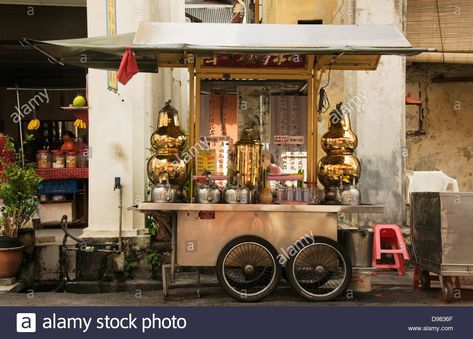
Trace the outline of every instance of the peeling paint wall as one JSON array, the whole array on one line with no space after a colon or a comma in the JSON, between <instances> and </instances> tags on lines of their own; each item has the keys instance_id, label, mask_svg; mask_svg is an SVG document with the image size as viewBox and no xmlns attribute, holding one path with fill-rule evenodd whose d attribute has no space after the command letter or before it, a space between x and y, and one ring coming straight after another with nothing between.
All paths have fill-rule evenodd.
<instances>
[{"instance_id":1,"label":"peeling paint wall","mask_svg":"<svg viewBox=\"0 0 473 339\"><path fill-rule=\"evenodd\" d=\"M408 155L406 165L407 170L441 170L450 176L458 180L460 191L473 191L473 81L439 82L433 82L432 79L442 76L446 78L473 77L473 65L412 64L407 68L407 88L412 91L412 97L421 97L424 116L424 125L425 135L407 136L407 143ZM418 117L416 109L408 109L406 113L407 131L415 128Z\"/></svg>"},{"instance_id":2,"label":"peeling paint wall","mask_svg":"<svg viewBox=\"0 0 473 339\"><path fill-rule=\"evenodd\" d=\"M377 71L345 71L345 98L349 99L366 92L367 101L363 106L353 111L351 115L353 128L358 137L358 146L356 154L360 160L362 169L359 186L364 203L384 205L384 214L351 216L352 220L346 220L351 224L361 226L371 226L377 223L403 224L404 210L403 177L404 173L403 152L405 145L404 103L405 87L405 58L401 56L381 56ZM352 10L354 14L355 24L393 24L402 31L403 2L394 0L375 1L371 0L357 0Z\"/></svg>"}]
</instances>

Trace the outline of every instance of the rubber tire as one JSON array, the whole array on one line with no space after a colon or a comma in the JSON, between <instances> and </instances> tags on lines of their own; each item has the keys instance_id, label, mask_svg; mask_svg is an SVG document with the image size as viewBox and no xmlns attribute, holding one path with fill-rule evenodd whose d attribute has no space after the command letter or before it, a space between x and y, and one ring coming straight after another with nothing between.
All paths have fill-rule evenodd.
<instances>
[{"instance_id":1,"label":"rubber tire","mask_svg":"<svg viewBox=\"0 0 473 339\"><path fill-rule=\"evenodd\" d=\"M241 302L257 302L262 300L272 293L279 283L282 273L282 267L279 263L277 257L278 257L278 253L268 241L256 236L245 235L236 238L227 243L221 251L218 257L216 267L216 274L220 285L228 295ZM270 252L273 257L275 265L275 278L268 288L263 293L253 296L244 296L240 293L236 293L232 288L228 286L225 280L223 270L222 268L223 262L227 254L232 248L241 243L245 243L246 242L252 242L257 243L265 247Z\"/></svg>"},{"instance_id":2,"label":"rubber tire","mask_svg":"<svg viewBox=\"0 0 473 339\"><path fill-rule=\"evenodd\" d=\"M341 295L347 288L351 281L352 273L352 267L350 259L345 250L339 243L329 238L325 237L315 236L313 243L305 246L301 249L295 255L290 258L286 267L288 272L289 280L291 285L296 292L305 299L309 301L329 301L334 299ZM306 248L306 247L311 246L316 243L324 243L331 246L335 248L343 258L345 262L346 266L346 273L345 278L340 287L334 294L326 296L315 296L306 292L304 289L300 288L293 273L294 261L298 253ZM324 283L330 279L330 278L324 282Z\"/></svg>"},{"instance_id":3,"label":"rubber tire","mask_svg":"<svg viewBox=\"0 0 473 339\"><path fill-rule=\"evenodd\" d=\"M453 301L454 297L453 292L454 294L454 289L453 278L449 276L441 276L440 278L442 283L441 284L443 298L446 303L450 303Z\"/></svg>"},{"instance_id":4,"label":"rubber tire","mask_svg":"<svg viewBox=\"0 0 473 339\"><path fill-rule=\"evenodd\" d=\"M425 270L421 270L420 277L420 282L422 289L426 290L430 290L431 288L431 283L430 272Z\"/></svg>"}]
</instances>

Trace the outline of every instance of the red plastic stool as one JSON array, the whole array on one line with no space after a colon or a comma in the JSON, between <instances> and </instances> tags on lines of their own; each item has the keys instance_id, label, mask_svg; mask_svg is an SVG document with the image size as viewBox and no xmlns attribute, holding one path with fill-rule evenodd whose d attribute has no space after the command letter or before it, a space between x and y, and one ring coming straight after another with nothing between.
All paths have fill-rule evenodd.
<instances>
[{"instance_id":1,"label":"red plastic stool","mask_svg":"<svg viewBox=\"0 0 473 339\"><path fill-rule=\"evenodd\" d=\"M409 260L409 255L399 226L392 224L378 224L373 227L374 236L373 239L373 251L372 266L375 268L396 268L399 275L405 275L404 261ZM394 258L395 264L378 264L377 260L381 260L382 254L392 254ZM382 244L388 244L391 248L389 249L382 248Z\"/></svg>"}]
</instances>

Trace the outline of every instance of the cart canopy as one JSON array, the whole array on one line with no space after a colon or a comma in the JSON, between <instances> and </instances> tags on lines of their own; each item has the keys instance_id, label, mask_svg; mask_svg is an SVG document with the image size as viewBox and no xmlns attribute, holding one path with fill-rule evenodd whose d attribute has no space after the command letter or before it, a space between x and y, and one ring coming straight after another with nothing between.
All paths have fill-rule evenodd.
<instances>
[{"instance_id":1,"label":"cart canopy","mask_svg":"<svg viewBox=\"0 0 473 339\"><path fill-rule=\"evenodd\" d=\"M428 50L412 48L410 44L394 25L298 25L187 23L165 23L149 22L140 24L136 33L102 37L64 40L40 41L24 38L25 43L39 50L52 60L60 63L92 68L111 69L118 69L122 57L127 47L131 47L136 57L141 72L157 72L158 64L164 60L167 64L187 62L189 55L204 56L212 56L216 54L269 54L288 53L310 55L333 55L339 65L343 65L343 59L351 60L345 69L356 69L357 63L353 56L359 56L365 64L368 56L377 64L380 55L414 55Z\"/></svg>"}]
</instances>

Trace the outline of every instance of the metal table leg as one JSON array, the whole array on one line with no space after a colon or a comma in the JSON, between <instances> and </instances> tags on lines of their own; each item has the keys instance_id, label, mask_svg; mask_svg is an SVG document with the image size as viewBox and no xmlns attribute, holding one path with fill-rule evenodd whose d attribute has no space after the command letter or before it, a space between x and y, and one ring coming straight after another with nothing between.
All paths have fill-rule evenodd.
<instances>
[{"instance_id":1,"label":"metal table leg","mask_svg":"<svg viewBox=\"0 0 473 339\"><path fill-rule=\"evenodd\" d=\"M176 247L177 237L177 213L173 211L171 218L171 267L170 280L173 284L175 281L176 259L177 251Z\"/></svg>"}]
</instances>

